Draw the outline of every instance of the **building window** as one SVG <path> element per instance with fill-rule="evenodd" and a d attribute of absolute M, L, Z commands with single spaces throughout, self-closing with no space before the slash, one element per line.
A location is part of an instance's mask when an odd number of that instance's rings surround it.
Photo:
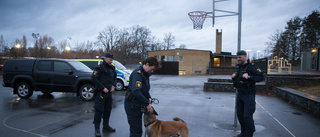
<path fill-rule="evenodd" d="M 179 75 L 185 75 L 185 71 L 183 70 L 180 71 L 179 69 Z"/>
<path fill-rule="evenodd" d="M 163 55 L 161 55 L 161 61 L 167 61 L 167 56 Z"/>
<path fill-rule="evenodd" d="M 159 56 L 157 55 L 152 56 L 154 57 L 158 60 L 159 60 Z"/>
<path fill-rule="evenodd" d="M 214 58 L 214 67 L 220 67 L 220 58 Z"/>
<path fill-rule="evenodd" d="M 183 61 L 183 56 L 179 56 L 179 61 Z"/>
<path fill-rule="evenodd" d="M 173 55 L 169 55 L 169 60 L 167 61 L 175 61 L 175 56 Z"/>
<path fill-rule="evenodd" d="M 202 74 L 202 71 L 195 71 L 195 74 Z"/>

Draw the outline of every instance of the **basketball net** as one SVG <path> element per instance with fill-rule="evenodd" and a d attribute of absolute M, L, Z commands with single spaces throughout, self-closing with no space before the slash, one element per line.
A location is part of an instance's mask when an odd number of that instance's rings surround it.
<path fill-rule="evenodd" d="M 191 11 L 193 12 L 189 12 L 188 14 L 190 18 L 193 22 L 193 29 L 200 30 L 202 29 L 203 25 L 204 22 L 207 17 L 207 12 L 201 11 Z"/>

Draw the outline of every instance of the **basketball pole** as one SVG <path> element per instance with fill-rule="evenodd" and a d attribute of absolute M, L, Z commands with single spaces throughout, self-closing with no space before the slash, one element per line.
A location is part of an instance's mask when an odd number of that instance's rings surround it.
<path fill-rule="evenodd" d="M 218 17 L 234 16 L 238 16 L 238 32 L 237 47 L 237 51 L 238 53 L 241 49 L 241 31 L 242 13 L 242 0 L 238 0 L 238 12 L 236 12 L 221 10 L 215 9 L 215 3 L 217 2 L 221 2 L 228 1 L 230 0 L 213 0 L 212 11 L 212 12 L 197 11 L 189 12 L 188 14 L 190 18 L 193 22 L 194 28 L 195 29 L 199 30 L 202 29 L 203 21 L 204 23 L 205 18 L 212 18 L 212 27 L 214 27 L 215 22 L 215 18 Z M 235 100 L 235 104 L 234 123 L 234 127 L 237 127 L 237 103 L 236 103 L 238 95 L 238 91 L 236 88 Z M 229 14 L 224 15 L 220 15 L 216 16 L 215 13 L 215 11 L 227 13 Z M 212 16 L 210 16 L 207 14 L 212 14 Z"/>
<path fill-rule="evenodd" d="M 238 53 L 241 49 L 241 30 L 242 14 L 242 0 L 238 0 L 238 36 L 237 47 L 237 51 Z M 234 122 L 234 127 L 237 127 L 237 103 L 238 93 L 238 89 L 236 89 L 235 100 L 235 107 Z"/>

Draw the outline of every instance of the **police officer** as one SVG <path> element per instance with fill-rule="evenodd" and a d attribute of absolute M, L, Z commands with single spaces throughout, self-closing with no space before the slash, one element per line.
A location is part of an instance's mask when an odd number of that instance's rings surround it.
<path fill-rule="evenodd" d="M 153 112 L 153 110 L 151 102 L 151 97 L 149 92 L 150 88 L 149 78 L 151 74 L 154 70 L 158 68 L 159 65 L 157 59 L 153 57 L 148 57 L 143 63 L 143 65 L 134 70 L 130 75 L 129 84 L 124 103 L 125 110 L 127 115 L 128 122 L 130 127 L 130 137 L 141 137 L 142 135 L 142 115 L 141 108 L 147 108 L 147 111 L 151 113 Z"/>
<path fill-rule="evenodd" d="M 255 82 L 259 82 L 264 80 L 264 76 L 260 69 L 255 65 L 253 63 L 249 63 L 247 59 L 247 55 L 245 51 L 241 50 L 241 51 L 237 52 L 237 62 L 238 60 L 237 68 L 237 72 L 232 74 L 232 79 L 234 83 L 234 87 L 238 89 L 238 95 L 236 100 L 236 104 L 237 114 L 238 120 L 241 126 L 241 133 L 236 137 L 252 137 L 254 132 L 255 132 L 255 127 L 253 117 L 253 113 L 255 112 L 256 106 L 255 97 L 256 93 L 256 89 Z"/>
<path fill-rule="evenodd" d="M 115 91 L 117 73 L 116 75 L 115 67 L 112 64 L 114 58 L 112 53 L 106 53 L 104 58 L 103 59 L 103 63 L 96 67 L 93 72 L 92 77 L 92 82 L 94 83 L 96 90 L 97 94 L 95 98 L 94 104 L 95 112 L 94 119 L 95 135 L 97 136 L 101 136 L 100 129 L 101 118 L 103 118 L 103 132 L 115 132 L 116 130 L 109 126 L 109 120 L 112 107 L 112 96 L 111 92 Z"/>

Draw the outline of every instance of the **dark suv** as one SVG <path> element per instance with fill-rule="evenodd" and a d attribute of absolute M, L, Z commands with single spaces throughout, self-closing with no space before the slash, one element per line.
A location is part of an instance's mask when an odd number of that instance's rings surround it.
<path fill-rule="evenodd" d="M 32 95 L 34 91 L 40 91 L 46 94 L 53 92 L 69 92 L 74 93 L 82 99 L 86 101 L 90 101 L 94 99 L 95 93 L 93 84 L 91 80 L 92 70 L 82 63 L 78 61 L 67 60 L 61 59 L 11 59 L 5 61 L 3 68 L 3 87 L 11 87 L 15 90 L 12 92 L 22 98 L 28 98 Z"/>

